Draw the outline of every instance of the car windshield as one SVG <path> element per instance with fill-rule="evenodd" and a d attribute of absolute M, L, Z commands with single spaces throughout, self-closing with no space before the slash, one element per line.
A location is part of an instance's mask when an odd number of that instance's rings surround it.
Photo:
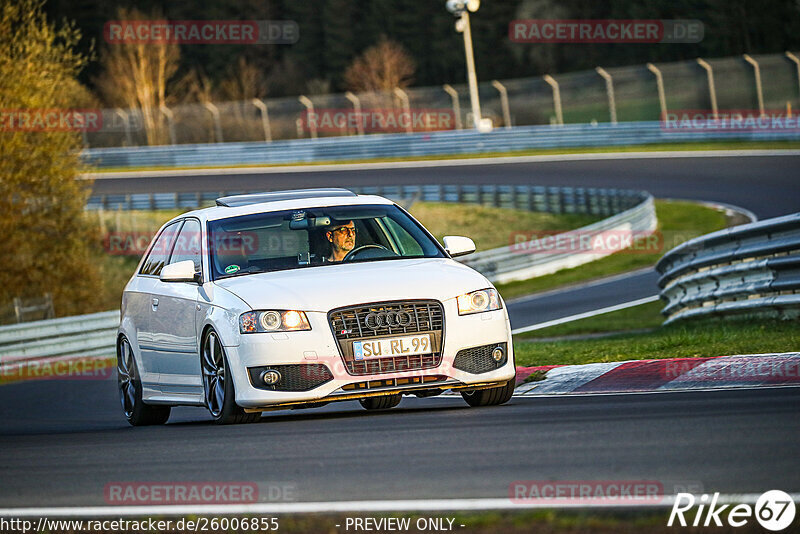
<path fill-rule="evenodd" d="M 446 257 L 440 246 L 417 222 L 395 205 L 360 205 L 324 207 L 261 213 L 210 221 L 208 226 L 213 278 L 218 279 L 247 274 L 332 265 L 349 262 L 385 261 L 394 259 Z"/>

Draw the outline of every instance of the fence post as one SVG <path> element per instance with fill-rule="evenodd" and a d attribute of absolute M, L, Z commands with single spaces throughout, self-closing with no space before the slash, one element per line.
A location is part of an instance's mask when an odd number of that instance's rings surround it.
<path fill-rule="evenodd" d="M 173 145 L 177 144 L 176 141 L 176 134 L 174 122 L 174 113 L 165 104 L 161 104 L 159 108 L 161 112 L 167 120 L 170 142 Z"/>
<path fill-rule="evenodd" d="M 361 110 L 360 99 L 352 92 L 349 91 L 345 93 L 345 97 L 353 104 L 355 115 L 356 113 L 357 125 L 357 135 L 364 135 L 364 131 L 362 119 Z"/>
<path fill-rule="evenodd" d="M 451 97 L 453 110 L 455 117 L 455 129 L 461 129 L 463 128 L 461 120 L 461 117 L 459 97 L 457 92 L 452 86 L 448 84 L 444 84 L 443 87 L 444 91 L 448 93 Z"/>
<path fill-rule="evenodd" d="M 398 87 L 394 87 L 393 93 L 402 101 L 404 112 L 406 113 L 408 120 L 406 129 L 407 133 L 413 133 L 413 128 L 411 115 L 410 108 L 410 104 L 408 96 L 406 92 Z"/>
<path fill-rule="evenodd" d="M 52 295 L 51 293 L 45 293 L 45 299 L 44 306 L 46 307 L 45 312 L 45 319 L 51 319 L 55 317 L 54 310 L 54 305 Z"/>
<path fill-rule="evenodd" d="M 115 108 L 115 112 L 122 118 L 124 126 L 126 141 L 128 146 L 134 146 L 130 127 L 129 116 L 127 112 L 120 108 Z"/>
<path fill-rule="evenodd" d="M 785 54 L 788 59 L 795 63 L 797 69 L 798 85 L 800 89 L 800 59 L 796 55 L 789 51 L 786 51 Z"/>
<path fill-rule="evenodd" d="M 714 80 L 713 71 L 711 65 L 701 58 L 697 58 L 697 62 L 700 66 L 706 70 L 712 109 L 713 117 L 714 115 L 715 119 L 718 114 L 717 100 Z"/>
<path fill-rule="evenodd" d="M 542 78 L 553 88 L 553 93 L 554 107 L 556 116 L 556 120 L 557 124 L 563 126 L 564 123 L 563 119 L 562 106 L 561 101 L 559 84 L 551 75 L 546 75 Z"/>
<path fill-rule="evenodd" d="M 610 118 L 612 124 L 617 124 L 617 117 L 615 100 L 613 84 L 613 80 L 610 74 L 606 70 L 601 67 L 596 67 L 596 71 L 605 81 L 609 104 Z"/>
<path fill-rule="evenodd" d="M 491 83 L 494 88 L 499 92 L 501 100 L 501 104 L 505 126 L 506 130 L 511 128 L 511 122 L 509 104 L 507 92 L 506 88 L 497 80 L 493 80 Z"/>
<path fill-rule="evenodd" d="M 204 108 L 208 109 L 212 116 L 215 125 L 216 139 L 216 143 L 223 143 L 224 140 L 221 127 L 219 110 L 213 103 L 209 102 L 204 102 Z"/>
<path fill-rule="evenodd" d="M 260 99 L 254 97 L 251 101 L 255 107 L 259 109 L 261 117 L 264 134 L 265 142 L 272 142 L 271 133 L 271 128 L 269 120 L 268 109 L 266 104 Z"/>
<path fill-rule="evenodd" d="M 648 70 L 654 74 L 656 78 L 657 87 L 660 107 L 661 115 L 662 120 L 666 120 L 667 110 L 663 80 L 662 74 L 660 70 L 652 63 L 647 63 Z"/>
<path fill-rule="evenodd" d="M 308 97 L 304 95 L 299 95 L 298 100 L 307 108 L 307 117 L 314 114 L 314 106 L 312 101 Z M 307 123 L 309 127 L 311 138 L 316 139 L 317 137 L 317 128 L 316 119 L 314 120 L 308 120 Z M 302 120 L 298 118 L 298 132 L 302 124 Z"/>
<path fill-rule="evenodd" d="M 755 75 L 756 90 L 760 116 L 764 117 L 765 113 L 763 95 L 761 78 L 760 71 L 760 67 L 757 61 L 747 54 L 743 54 L 743 58 L 753 66 Z"/>

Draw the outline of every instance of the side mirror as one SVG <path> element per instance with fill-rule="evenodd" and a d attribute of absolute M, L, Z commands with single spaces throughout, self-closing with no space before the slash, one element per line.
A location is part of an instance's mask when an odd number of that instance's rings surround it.
<path fill-rule="evenodd" d="M 161 271 L 160 280 L 164 282 L 197 282 L 194 263 L 192 260 L 186 260 L 164 266 Z"/>
<path fill-rule="evenodd" d="M 443 239 L 444 247 L 451 257 L 456 257 L 466 255 L 475 252 L 476 246 L 471 238 L 459 236 L 445 236 Z"/>

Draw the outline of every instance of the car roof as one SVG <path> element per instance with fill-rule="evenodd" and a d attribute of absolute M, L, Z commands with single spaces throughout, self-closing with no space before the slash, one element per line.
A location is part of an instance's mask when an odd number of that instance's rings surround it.
<path fill-rule="evenodd" d="M 327 197 L 351 197 L 358 196 L 354 192 L 347 189 L 339 188 L 334 188 L 324 189 L 317 188 L 313 189 L 302 189 L 264 192 L 238 195 L 223 197 L 216 199 L 216 206 L 235 207 L 259 203 L 287 200 Z"/>
<path fill-rule="evenodd" d="M 234 206 L 214 206 L 188 212 L 180 215 L 167 222 L 164 226 L 176 220 L 187 217 L 195 217 L 203 221 L 209 221 L 244 215 L 296 209 L 308 209 L 318 207 L 377 204 L 384 205 L 391 205 L 395 203 L 390 200 L 376 195 L 353 195 L 329 196 L 300 196 L 300 198 L 291 198 L 285 199 L 277 195 L 270 200 Z"/>

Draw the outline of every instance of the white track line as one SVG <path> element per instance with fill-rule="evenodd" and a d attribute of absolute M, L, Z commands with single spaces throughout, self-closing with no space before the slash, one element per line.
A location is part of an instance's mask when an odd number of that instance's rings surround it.
<path fill-rule="evenodd" d="M 516 390 L 512 397 L 516 400 L 519 399 L 560 398 L 569 397 L 573 398 L 582 397 L 603 397 L 637 395 L 655 395 L 685 393 L 709 393 L 739 391 L 761 391 L 775 389 L 800 388 L 800 384 L 796 385 L 784 385 L 738 386 L 716 387 L 712 386 L 678 390 L 660 389 L 645 391 L 608 392 L 554 393 L 537 393 L 533 390 L 517 393 Z M 429 398 L 442 398 L 442 396 L 438 396 Z M 451 399 L 454 397 L 447 397 Z"/>
<path fill-rule="evenodd" d="M 139 506 L 109 506 L 0 508 L 0 517 L 140 517 L 158 515 L 230 515 L 255 514 L 393 512 L 416 511 L 440 511 L 444 510 L 461 511 L 488 510 L 598 508 L 603 509 L 636 508 L 656 508 L 671 507 L 677 496 L 667 495 L 646 503 L 628 502 L 611 502 L 601 499 L 596 502 L 566 503 L 530 500 L 522 503 L 513 503 L 510 498 L 406 500 L 343 501 L 321 502 L 265 503 L 220 505 L 161 505 Z M 720 494 L 717 503 L 722 504 L 754 504 L 761 494 Z M 800 500 L 800 494 L 790 494 L 794 501 Z"/>
<path fill-rule="evenodd" d="M 795 156 L 800 156 L 800 150 L 789 149 L 785 150 L 728 150 L 629 152 L 593 153 L 517 156 L 483 157 L 453 159 L 403 161 L 364 163 L 351 163 L 308 165 L 279 164 L 257 167 L 231 167 L 103 172 L 88 173 L 80 176 L 84 179 L 112 179 L 123 178 L 216 175 L 298 173 L 382 169 L 488 165 L 515 163 L 639 159 L 722 157 Z"/>
<path fill-rule="evenodd" d="M 637 306 L 655 301 L 659 299 L 659 294 L 603 308 L 569 316 L 541 323 L 519 328 L 512 330 L 512 335 L 523 333 L 578 320 Z"/>

